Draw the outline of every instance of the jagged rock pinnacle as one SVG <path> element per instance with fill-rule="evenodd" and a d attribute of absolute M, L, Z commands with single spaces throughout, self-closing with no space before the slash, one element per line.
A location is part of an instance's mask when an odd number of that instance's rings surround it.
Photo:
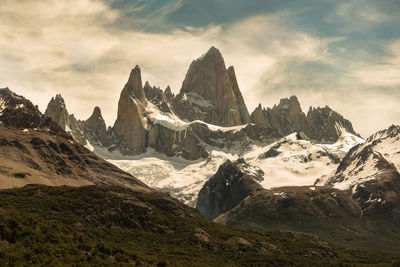
<path fill-rule="evenodd" d="M 92 114 L 89 119 L 84 122 L 84 127 L 85 133 L 86 135 L 91 137 L 90 139 L 96 142 L 99 142 L 104 144 L 106 140 L 106 125 L 104 120 L 102 117 L 101 110 L 97 105 L 94 109 Z"/>
<path fill-rule="evenodd" d="M 98 106 L 94 106 L 96 107 L 94 108 L 92 116 L 100 116 L 101 117 L 102 116 L 101 111 L 101 110 Z"/>
<path fill-rule="evenodd" d="M 232 126 L 244 124 L 250 122 L 249 115 L 239 88 L 233 68 L 226 69 L 225 63 L 221 53 L 217 48 L 211 47 L 205 55 L 192 62 L 187 73 L 178 98 L 182 97 L 186 94 L 195 94 L 196 101 L 188 103 L 200 104 L 195 108 L 200 109 L 202 114 L 187 110 L 188 106 L 180 107 L 176 107 L 177 113 L 181 116 L 189 120 L 203 120 L 206 122 L 222 126 Z"/>
<path fill-rule="evenodd" d="M 118 104 L 118 110 L 117 119 L 114 124 L 114 130 L 118 135 L 123 137 L 123 146 L 128 150 L 136 154 L 144 152 L 147 144 L 146 120 L 143 114 L 147 104 L 147 100 L 142 83 L 140 67 L 136 66 L 131 72 L 128 82 L 122 90 Z"/>
<path fill-rule="evenodd" d="M 68 112 L 66 108 L 65 102 L 61 94 L 57 94 L 56 96 L 51 98 L 50 102 L 49 102 L 45 112 L 45 115 L 50 118 L 58 124 L 63 130 L 68 131 L 70 127 L 69 113 Z"/>
<path fill-rule="evenodd" d="M 133 68 L 131 72 L 128 81 L 125 86 L 124 88 L 130 96 L 137 98 L 140 101 L 145 105 L 147 102 L 143 87 L 141 73 L 140 67 L 137 64 L 134 69 Z"/>

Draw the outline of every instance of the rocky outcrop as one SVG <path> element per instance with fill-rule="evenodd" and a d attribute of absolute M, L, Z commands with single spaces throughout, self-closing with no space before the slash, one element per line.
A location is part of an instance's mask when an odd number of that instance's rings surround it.
<path fill-rule="evenodd" d="M 140 67 L 137 64 L 134 69 L 133 68 L 131 72 L 128 80 L 123 89 L 123 91 L 129 92 L 129 93 L 132 97 L 137 99 L 144 105 L 146 105 L 147 101 L 142 82 L 141 71 Z"/>
<path fill-rule="evenodd" d="M 262 231 L 267 231 L 280 227 L 286 230 L 297 231 L 301 231 L 313 234 L 320 234 L 325 237 L 330 234 L 333 228 L 338 233 L 350 235 L 352 230 L 351 227 L 344 229 L 343 222 L 351 222 L 356 221 L 361 222 L 360 217 L 361 211 L 356 201 L 352 200 L 348 193 L 336 189 L 315 187 L 316 188 L 304 187 L 286 187 L 274 188 L 270 190 L 263 189 L 256 192 L 247 198 L 242 200 L 239 204 L 227 212 L 215 218 L 215 222 L 233 226 L 249 226 Z"/>
<path fill-rule="evenodd" d="M 344 129 L 348 132 L 353 134 L 358 135 L 354 130 L 351 122 L 338 113 L 327 106 L 321 108 L 312 108 L 311 106 L 307 114 L 307 127 L 303 130 L 306 135 L 313 139 L 318 140 L 324 142 L 329 142 L 336 141 L 342 129 Z"/>
<path fill-rule="evenodd" d="M 56 96 L 51 98 L 50 102 L 49 102 L 45 112 L 45 115 L 50 118 L 58 124 L 62 129 L 66 131 L 70 131 L 70 125 L 69 114 L 66 108 L 65 102 L 61 95 L 62 94 L 57 94 Z"/>
<path fill-rule="evenodd" d="M 39 111 L 38 107 L 33 105 L 30 101 L 21 96 L 17 95 L 8 88 L 0 89 L 0 124 L 8 128 L 12 128 L 25 130 L 26 129 L 43 128 L 47 130 L 53 134 L 58 133 L 63 131 L 55 122 L 46 116 L 45 116 Z"/>
<path fill-rule="evenodd" d="M 166 99 L 170 100 L 176 96 L 172 93 L 170 86 L 166 86 L 168 87 L 164 90 L 164 93 L 163 93 L 166 98 Z"/>
<path fill-rule="evenodd" d="M 252 122 L 261 127 L 266 128 L 272 128 L 271 122 L 267 119 L 265 108 L 264 110 L 261 105 L 261 102 L 253 112 L 252 111 L 251 118 Z"/>
<path fill-rule="evenodd" d="M 147 80 L 144 87 L 144 89 L 145 93 L 148 100 L 150 102 L 157 106 L 160 110 L 162 112 L 173 113 L 173 109 L 170 105 L 170 100 L 174 97 L 169 87 L 165 90 L 165 94 L 159 87 L 153 86 L 153 88 Z"/>
<path fill-rule="evenodd" d="M 192 62 L 187 73 L 180 92 L 177 96 L 174 102 L 174 107 L 177 114 L 181 117 L 189 121 L 200 120 L 216 125 L 223 126 L 233 126 L 249 123 L 248 113 L 238 87 L 233 68 L 228 72 L 226 68 L 224 60 L 219 50 L 212 46 L 204 56 Z"/>
<path fill-rule="evenodd" d="M 50 118 L 58 124 L 62 129 L 68 133 L 78 142 L 83 145 L 86 145 L 87 141 L 84 133 L 83 126 L 83 122 L 76 119 L 73 114 L 69 115 L 65 102 L 63 98 L 60 94 L 58 94 L 51 99 L 49 103 L 45 112 L 45 115 Z"/>
<path fill-rule="evenodd" d="M 278 115 L 275 117 L 276 121 L 276 125 L 281 128 L 285 129 L 285 125 L 288 128 L 292 128 L 291 130 L 293 133 L 293 130 L 306 128 L 306 121 L 304 113 L 303 113 L 299 102 L 296 96 L 291 96 L 289 99 L 285 98 L 286 99 L 281 99 L 279 104 L 273 107 L 273 111 L 274 115 Z"/>
<path fill-rule="evenodd" d="M 220 166 L 216 174 L 207 181 L 199 193 L 196 207 L 202 215 L 208 218 L 213 219 L 219 215 L 228 211 L 240 203 L 240 202 L 251 194 L 263 189 L 259 183 L 263 180 L 263 171 L 249 165 L 243 159 L 239 159 L 234 162 L 227 160 L 224 164 Z"/>
<path fill-rule="evenodd" d="M 85 134 L 84 129 L 84 122 L 75 118 L 74 114 L 70 114 L 72 115 L 69 115 L 69 122 L 70 122 L 69 126 L 70 130 L 68 133 L 79 143 L 83 145 L 86 145 L 87 143 L 87 139 L 90 138 L 90 137 Z"/>
<path fill-rule="evenodd" d="M 400 174 L 391 164 L 381 167 L 374 172 L 368 171 L 363 174 L 363 170 L 371 169 L 365 164 L 360 163 L 358 171 L 354 170 L 349 176 L 342 180 L 332 180 L 328 186 L 301 186 L 283 187 L 259 190 L 245 198 L 233 208 L 213 219 L 218 223 L 249 229 L 256 229 L 260 231 L 269 231 L 284 226 L 285 230 L 306 232 L 312 234 L 317 234 L 327 239 L 332 239 L 350 244 L 358 243 L 370 246 L 371 239 L 386 240 L 396 241 L 400 230 Z M 387 163 L 379 156 L 375 158 L 377 166 Z M 350 179 L 359 174 L 363 175 L 357 183 L 352 183 Z M 351 166 L 356 167 L 357 162 L 352 162 Z M 336 236 L 331 236 L 333 231 Z"/>
<path fill-rule="evenodd" d="M 163 91 L 158 87 L 153 86 L 153 88 L 147 80 L 144 86 L 144 90 L 146 97 L 149 101 L 156 100 L 160 100 L 163 96 Z"/>
<path fill-rule="evenodd" d="M 107 146 L 108 142 L 107 130 L 106 125 L 101 113 L 101 109 L 97 106 L 96 106 L 93 111 L 92 115 L 85 121 L 84 122 L 84 129 L 85 135 L 90 142 L 90 143 L 95 144 L 99 144 L 103 146 Z"/>
<path fill-rule="evenodd" d="M 267 109 L 261 107 L 261 104 L 252 112 L 251 117 L 252 122 L 261 127 L 275 129 L 282 137 L 294 132 L 300 132 L 312 140 L 319 142 L 327 142 L 329 143 L 337 141 L 343 131 L 345 131 L 359 136 L 354 130 L 351 122 L 344 118 L 338 113 L 328 107 L 320 108 L 310 108 L 307 115 L 302 111 L 300 104 L 296 96 L 291 96 L 293 97 L 281 99 L 279 104 Z"/>
<path fill-rule="evenodd" d="M 300 131 L 305 128 L 305 116 L 301 109 L 300 104 L 296 96 L 293 96 L 289 98 L 281 99 L 279 104 L 272 107 L 274 108 L 262 109 L 261 104 L 255 109 L 251 115 L 252 121 L 257 125 L 268 128 L 276 128 L 280 135 L 285 136 L 291 133 L 296 131 Z"/>
<path fill-rule="evenodd" d="M 142 84 L 140 67 L 136 66 L 131 73 L 128 81 L 121 93 L 118 105 L 118 114 L 113 129 L 119 138 L 119 142 L 118 147 L 122 152 L 130 154 L 139 154 L 146 151 L 147 143 L 147 132 L 146 128 L 147 124 L 147 120 L 145 112 L 145 108 L 147 104 L 147 100 L 145 99 L 145 95 Z"/>

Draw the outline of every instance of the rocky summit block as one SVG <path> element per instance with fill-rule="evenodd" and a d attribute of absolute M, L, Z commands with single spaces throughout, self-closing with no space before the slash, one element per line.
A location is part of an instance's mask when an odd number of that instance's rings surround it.
<path fill-rule="evenodd" d="M 82 121 L 77 120 L 73 114 L 69 114 L 63 97 L 59 94 L 58 94 L 50 100 L 47 107 L 44 115 L 51 119 L 59 125 L 62 129 L 68 133 L 78 142 L 83 145 L 87 145 L 87 138 L 86 138 L 83 130 L 84 126 Z"/>
<path fill-rule="evenodd" d="M 240 92 L 233 68 L 227 69 L 222 55 L 218 49 L 212 46 L 204 56 L 192 62 L 187 73 L 180 92 L 177 96 L 174 105 L 176 111 L 179 116 L 190 121 L 201 120 L 219 126 L 233 126 L 245 124 L 250 122 L 249 115 L 242 96 Z"/>

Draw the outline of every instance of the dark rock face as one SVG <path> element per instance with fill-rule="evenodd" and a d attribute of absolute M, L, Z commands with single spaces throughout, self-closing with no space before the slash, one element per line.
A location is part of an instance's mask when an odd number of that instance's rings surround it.
<path fill-rule="evenodd" d="M 380 246 L 388 249 L 392 241 L 399 244 L 397 237 L 400 233 L 400 176 L 398 172 L 389 171 L 381 174 L 377 179 L 367 181 L 354 190 L 340 190 L 330 187 L 288 187 L 274 188 L 270 190 L 259 190 L 225 213 L 218 216 L 214 221 L 228 225 L 261 231 L 266 231 L 283 228 L 291 231 L 297 231 L 320 235 L 324 238 L 350 244 L 363 244 L 368 247 L 373 243 L 374 248 Z M 377 240 L 386 240 L 381 244 L 375 244 Z"/>
<path fill-rule="evenodd" d="M 285 136 L 296 131 L 304 133 L 309 139 L 321 142 L 336 142 L 341 133 L 341 128 L 345 129 L 347 132 L 358 135 L 354 130 L 352 124 L 342 116 L 328 107 L 320 108 L 310 108 L 306 116 L 302 110 L 299 102 L 296 96 L 293 96 L 288 99 L 281 99 L 279 104 L 272 108 L 262 109 L 261 104 L 252 112 L 251 116 L 252 122 L 261 127 L 268 128 L 275 128 L 281 136 Z"/>
<path fill-rule="evenodd" d="M 219 50 L 212 47 L 204 56 L 192 62 L 187 73 L 180 92 L 174 103 L 175 110 L 179 116 L 190 121 L 198 120 L 202 120 L 208 123 L 221 126 L 232 126 L 245 124 L 250 122 L 246 106 L 240 93 L 233 68 L 229 72 L 226 68 L 224 60 Z"/>
<path fill-rule="evenodd" d="M 301 109 L 300 104 L 296 96 L 293 96 L 288 99 L 281 99 L 279 104 L 275 107 L 273 109 L 276 113 L 285 118 L 288 123 L 288 125 L 292 126 L 291 132 L 292 130 L 292 133 L 294 129 L 299 129 L 306 128 L 305 116 Z M 282 127 L 284 130 L 285 123 L 282 119 L 278 122 L 276 124 L 282 123 Z"/>
<path fill-rule="evenodd" d="M 163 91 L 161 89 L 154 86 L 152 87 L 148 81 L 147 80 L 144 86 L 144 91 L 147 99 L 152 102 L 152 100 L 159 100 L 161 99 L 163 95 Z"/>
<path fill-rule="evenodd" d="M 267 117 L 267 115 L 266 110 L 262 108 L 261 103 L 257 106 L 257 107 L 251 114 L 251 121 L 257 125 L 264 128 L 272 128 L 272 125 L 270 121 Z"/>
<path fill-rule="evenodd" d="M 213 219 L 219 215 L 230 210 L 251 194 L 259 190 L 263 190 L 262 186 L 256 181 L 262 181 L 264 173 L 259 168 L 255 171 L 254 167 L 249 166 L 242 158 L 234 162 L 227 161 L 219 167 L 217 173 L 208 180 L 200 191 L 198 197 L 196 207 L 202 215 L 208 218 Z"/>

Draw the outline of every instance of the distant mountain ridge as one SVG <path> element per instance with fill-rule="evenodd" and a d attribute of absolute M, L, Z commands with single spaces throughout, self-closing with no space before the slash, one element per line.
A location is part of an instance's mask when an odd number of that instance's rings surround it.
<path fill-rule="evenodd" d="M 71 133 L 75 140 L 93 149 L 95 153 L 109 154 L 136 155 L 146 152 L 148 147 L 168 156 L 181 156 L 186 159 L 191 160 L 208 157 L 212 149 L 224 149 L 240 154 L 247 150 L 251 144 L 260 143 L 268 144 L 293 132 L 300 132 L 305 138 L 319 142 L 335 143 L 343 131 L 357 135 L 350 121 L 328 107 L 320 108 L 311 108 L 306 115 L 301 109 L 300 104 L 295 96 L 282 100 L 274 108 L 263 109 L 260 104 L 250 115 L 241 94 L 233 66 L 226 68 L 221 52 L 212 46 L 201 58 L 193 61 L 189 68 L 179 94 L 174 95 L 168 86 L 164 91 L 146 82 L 143 87 L 140 67 L 136 66 L 132 71 L 119 99 L 117 118 L 113 126 L 105 130 L 100 108 L 96 107 L 89 121 L 77 121 L 74 116 L 67 113 L 64 101 L 60 95 L 50 101 L 45 114 Z"/>
<path fill-rule="evenodd" d="M 295 261 L 304 265 L 348 262 L 359 263 L 359 258 L 369 255 L 366 251 L 356 252 L 329 244 L 316 236 L 292 232 L 273 232 L 261 234 L 223 226 L 206 219 L 195 210 L 166 194 L 153 190 L 132 176 L 97 156 L 74 140 L 70 127 L 71 121 L 65 107 L 53 111 L 64 115 L 63 123 L 70 123 L 63 129 L 29 101 L 7 89 L 0 89 L 0 216 L 0 243 L 1 251 L 0 264 L 5 266 L 24 265 L 81 265 L 85 263 L 97 265 L 155 265 L 159 266 L 174 265 L 231 265 L 290 264 Z M 95 108 L 91 117 L 86 122 L 78 121 L 84 132 L 100 137 L 104 134 L 105 126 L 99 109 Z M 379 257 L 375 262 L 388 262 L 399 257 L 393 254 L 390 259 Z M 53 102 L 63 103 L 59 95 Z"/>
<path fill-rule="evenodd" d="M 285 136 L 294 132 L 301 132 L 308 138 L 320 142 L 334 142 L 338 139 L 341 128 L 350 133 L 359 136 L 354 130 L 351 122 L 327 106 L 315 108 L 310 107 L 306 115 L 302 110 L 299 102 L 296 96 L 292 96 L 289 98 L 281 99 L 279 104 L 274 106 L 273 108 L 262 108 L 261 104 L 252 112 L 251 117 L 254 124 L 278 129 L 279 133 Z"/>

